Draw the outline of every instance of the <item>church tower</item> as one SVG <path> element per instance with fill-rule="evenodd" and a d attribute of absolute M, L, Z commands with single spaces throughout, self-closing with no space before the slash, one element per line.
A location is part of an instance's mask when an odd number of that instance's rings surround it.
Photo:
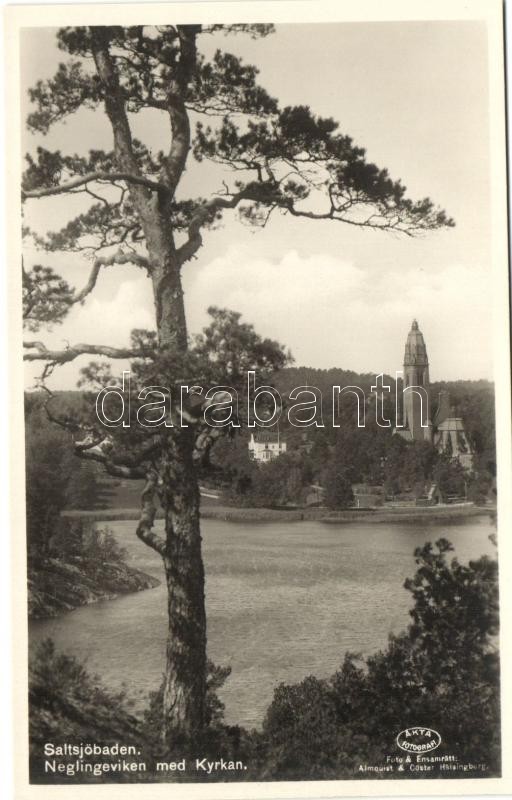
<path fill-rule="evenodd" d="M 411 329 L 406 340 L 403 369 L 403 434 L 408 440 L 431 441 L 432 433 L 429 410 L 428 394 L 429 386 L 429 367 L 426 346 L 417 321 L 413 320 Z M 426 426 L 422 427 L 422 421 Z"/>

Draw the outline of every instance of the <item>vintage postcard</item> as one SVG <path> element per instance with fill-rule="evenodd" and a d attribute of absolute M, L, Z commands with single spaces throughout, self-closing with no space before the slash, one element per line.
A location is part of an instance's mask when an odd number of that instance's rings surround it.
<path fill-rule="evenodd" d="M 500 2 L 291 2 L 12 6 L 6 9 L 7 67 L 12 420 L 25 446 L 12 451 L 16 798 L 259 798 L 511 793 L 511 438 L 503 22 Z"/>

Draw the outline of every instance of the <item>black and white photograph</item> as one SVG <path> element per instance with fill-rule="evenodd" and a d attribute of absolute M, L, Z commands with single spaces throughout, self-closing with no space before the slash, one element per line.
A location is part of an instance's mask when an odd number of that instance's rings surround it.
<path fill-rule="evenodd" d="M 510 372 L 506 203 L 505 106 L 501 3 L 446 2 L 442 14 L 422 3 L 319 3 L 181 3 L 11 8 L 10 46 L 17 55 L 10 94 L 16 156 L 9 165 L 14 211 L 10 264 L 13 325 L 19 326 L 20 432 L 16 455 L 21 482 L 14 521 L 19 695 L 26 705 L 18 738 L 26 755 L 19 771 L 27 799 L 34 788 L 56 787 L 70 799 L 77 787 L 118 785 L 118 796 L 144 795 L 151 784 L 175 784 L 175 796 L 232 797 L 235 783 L 246 796 L 303 797 L 395 793 L 404 780 L 410 793 L 504 793 L 507 784 L 504 618 L 510 582 Z"/>

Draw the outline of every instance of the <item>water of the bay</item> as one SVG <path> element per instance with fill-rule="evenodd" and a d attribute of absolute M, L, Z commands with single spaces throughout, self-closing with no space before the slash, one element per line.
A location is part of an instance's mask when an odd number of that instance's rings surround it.
<path fill-rule="evenodd" d="M 328 524 L 312 521 L 281 523 L 232 523 L 216 520 L 202 520 L 208 627 L 208 656 L 215 664 L 232 666 L 232 673 L 220 694 L 226 706 L 226 722 L 258 727 L 278 683 L 294 683 L 311 674 L 324 678 L 338 669 L 347 650 L 368 654 L 386 645 L 388 633 L 402 631 L 409 622 L 410 595 L 403 587 L 404 579 L 415 574 L 414 547 L 443 536 L 451 541 L 461 562 L 486 554 L 496 555 L 488 536 L 495 530 L 490 518 L 485 516 L 450 525 L 402 524 Z M 77 656 L 112 689 L 124 685 L 139 709 L 146 703 L 147 693 L 159 686 L 164 663 L 166 627 L 166 589 L 159 557 L 136 538 L 134 521 L 108 522 L 120 544 L 127 549 L 129 563 L 163 580 L 159 587 L 81 608 L 54 619 L 31 622 L 31 647 L 50 635 L 60 650 Z"/>

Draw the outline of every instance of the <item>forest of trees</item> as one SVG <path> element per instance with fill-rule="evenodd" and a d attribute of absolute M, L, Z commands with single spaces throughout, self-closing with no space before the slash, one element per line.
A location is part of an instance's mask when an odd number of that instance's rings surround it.
<path fill-rule="evenodd" d="M 289 367 L 274 375 L 274 383 L 285 400 L 289 391 L 296 386 L 316 386 L 322 393 L 325 427 L 298 428 L 289 424 L 284 413 L 279 424 L 282 439 L 287 445 L 287 452 L 269 464 L 257 464 L 251 460 L 247 449 L 248 435 L 245 431 L 219 443 L 211 461 L 218 467 L 217 484 L 225 487 L 231 502 L 248 505 L 303 505 L 313 483 L 326 489 L 325 504 L 331 508 L 344 508 L 352 503 L 351 485 L 359 483 L 382 486 L 386 497 L 402 495 L 421 496 L 429 482 L 436 482 L 444 495 L 459 496 L 478 502 L 491 498 L 496 470 L 493 385 L 485 381 L 450 382 L 431 385 L 430 400 L 431 413 L 435 414 L 438 391 L 447 390 L 463 422 L 474 454 L 473 469 L 469 474 L 447 454 L 439 454 L 432 445 L 422 442 L 408 442 L 392 433 L 392 428 L 379 427 L 376 423 L 374 401 L 370 401 L 366 411 L 365 428 L 358 428 L 355 396 L 347 395 L 340 404 L 340 412 L 335 421 L 339 428 L 332 425 L 332 385 L 355 385 L 361 387 L 368 397 L 376 377 L 336 369 L 322 370 Z M 385 404 L 385 413 L 388 419 L 395 421 L 395 404 L 392 394 Z"/>

